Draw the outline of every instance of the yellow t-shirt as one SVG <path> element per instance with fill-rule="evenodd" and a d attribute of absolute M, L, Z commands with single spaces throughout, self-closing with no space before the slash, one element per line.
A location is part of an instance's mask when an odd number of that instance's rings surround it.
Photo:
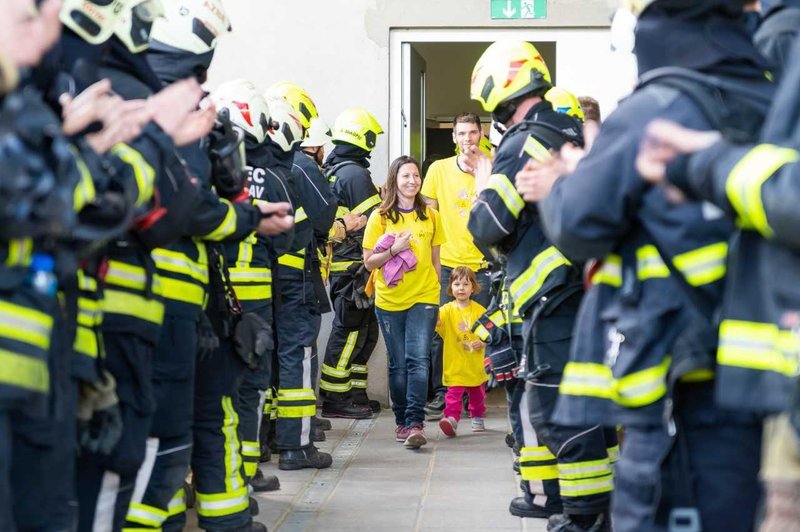
<path fill-rule="evenodd" d="M 484 259 L 483 255 L 474 244 L 472 236 L 467 227 L 470 210 L 476 197 L 475 178 L 470 174 L 461 171 L 456 164 L 457 156 L 433 162 L 427 173 L 421 189 L 423 195 L 438 202 L 438 209 L 441 215 L 446 240 L 441 249 L 441 259 L 442 265 L 453 268 L 463 265 L 478 272 Z"/>
<path fill-rule="evenodd" d="M 472 326 L 486 311 L 485 307 L 472 300 L 468 308 L 461 308 L 457 301 L 451 301 L 440 308 L 436 332 L 443 338 L 443 385 L 448 386 L 478 386 L 489 380 L 483 365 L 485 346 L 474 352 L 468 344 L 479 339 L 471 330 Z"/>
<path fill-rule="evenodd" d="M 399 311 L 406 310 L 418 303 L 438 305 L 440 285 L 432 260 L 432 247 L 441 245 L 445 240 L 445 234 L 442 228 L 440 216 L 435 209 L 427 208 L 428 220 L 419 220 L 416 213 L 400 214 L 398 222 L 394 223 L 386 216 L 386 233 L 400 233 L 409 230 L 413 235 L 410 241 L 410 246 L 417 259 L 417 265 L 415 269 L 404 273 L 403 278 L 393 287 L 388 286 L 380 271 L 375 277 L 376 307 L 388 311 Z M 373 249 L 384 232 L 379 211 L 375 209 L 370 216 L 364 232 L 363 249 Z"/>

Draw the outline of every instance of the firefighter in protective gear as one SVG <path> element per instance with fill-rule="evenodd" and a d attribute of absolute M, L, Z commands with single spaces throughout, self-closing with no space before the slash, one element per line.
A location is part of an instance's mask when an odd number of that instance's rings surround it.
<path fill-rule="evenodd" d="M 558 149 L 567 142 L 582 146 L 581 123 L 572 117 L 555 112 L 543 95 L 551 88 L 549 71 L 535 47 L 528 42 L 498 41 L 489 47 L 477 62 L 472 76 L 471 94 L 496 121 L 507 128 L 492 165 L 492 174 L 471 211 L 468 227 L 479 242 L 497 247 L 507 257 L 505 286 L 509 293 L 512 311 L 523 318 L 524 366 L 527 382 L 523 401 L 528 407 L 528 418 L 535 432 L 534 443 L 521 448 L 520 462 L 531 462 L 524 478 L 531 484 L 524 500 L 515 499 L 510 510 L 517 515 L 550 516 L 548 528 L 552 530 L 598 530 L 607 528 L 609 499 L 613 488 L 612 467 L 607 448 L 616 442 L 607 442 L 601 426 L 568 427 L 552 423 L 550 419 L 563 369 L 568 359 L 572 329 L 583 292 L 580 271 L 555 248 L 543 234 L 536 206 L 525 203 L 514 188 L 514 177 L 530 159 L 550 157 L 548 149 Z M 544 490 L 544 506 L 532 496 L 539 484 L 558 479 L 557 490 Z"/>
<path fill-rule="evenodd" d="M 258 456 L 258 448 L 249 448 L 241 438 L 240 417 L 242 411 L 239 390 L 250 369 L 270 367 L 272 352 L 271 341 L 272 299 L 272 273 L 270 267 L 270 248 L 287 246 L 293 236 L 291 229 L 286 233 L 268 238 L 253 231 L 240 241 L 226 241 L 220 246 L 208 246 L 210 280 L 209 301 L 206 313 L 211 332 L 201 332 L 201 338 L 218 339 L 199 347 L 194 404 L 192 467 L 199 521 L 201 528 L 216 530 L 263 530 L 263 526 L 251 521 L 248 476 L 244 463 L 248 456 Z M 233 123 L 246 130 L 245 143 L 250 146 L 263 142 L 269 128 L 269 108 L 252 83 L 242 80 L 234 80 L 220 86 L 211 96 L 218 109 L 227 113 Z M 269 187 L 271 201 L 288 203 L 288 196 L 277 191 L 262 179 L 256 184 L 251 178 L 249 191 L 251 203 L 261 209 L 266 200 Z"/>
<path fill-rule="evenodd" d="M 372 302 L 364 298 L 363 291 L 368 275 L 363 267 L 361 242 L 363 237 L 363 229 L 347 233 L 343 241 L 333 246 L 329 272 L 330 294 L 334 309 L 334 319 L 325 354 L 320 381 L 320 393 L 323 399 L 323 417 L 340 417 L 358 419 L 370 417 L 381 406 L 367 397 L 367 362 L 378 341 L 378 326 Z M 335 147 L 327 159 L 324 167 L 338 201 L 337 218 L 351 213 L 368 216 L 381 202 L 379 191 L 372 180 L 369 169 L 369 156 L 383 130 L 372 114 L 361 108 L 349 108 L 336 118 L 332 133 Z"/>
<path fill-rule="evenodd" d="M 296 84 L 289 82 L 279 82 L 270 87 L 266 94 L 283 99 L 294 109 L 302 124 L 304 137 L 302 141 L 294 145 L 292 173 L 300 198 L 300 202 L 313 227 L 313 239 L 305 249 L 304 260 L 309 263 L 305 268 L 308 275 L 303 276 L 303 282 L 310 284 L 313 290 L 317 307 L 317 313 L 320 315 L 331 311 L 322 276 L 319 250 L 325 247 L 329 233 L 336 217 L 337 203 L 327 180 L 320 170 L 324 155 L 324 144 L 330 140 L 330 132 L 326 124 L 319 116 L 316 106 L 307 91 Z M 330 429 L 330 422 L 321 420 L 316 416 L 312 421 L 312 441 L 325 441 L 324 429 Z M 318 366 L 317 341 L 321 320 L 315 320 L 312 346 L 312 357 Z M 317 370 L 312 375 L 314 382 L 312 388 L 317 389 Z"/>
<path fill-rule="evenodd" d="M 259 208 L 247 202 L 221 198 L 210 189 L 214 180 L 209 154 L 208 139 L 178 149 L 200 189 L 201 203 L 193 213 L 187 232 L 172 245 L 152 252 L 164 288 L 165 308 L 164 328 L 155 354 L 153 382 L 156 400 L 156 409 L 150 432 L 149 444 L 155 457 L 141 469 L 137 482 L 136 496 L 128 511 L 126 529 L 148 529 L 179 530 L 184 526 L 185 497 L 183 484 L 192 456 L 192 429 L 195 394 L 195 380 L 217 376 L 214 365 L 204 364 L 202 377 L 195 369 L 198 347 L 199 329 L 209 330 L 203 308 L 209 297 L 209 248 L 214 242 L 242 240 L 258 228 L 262 218 Z M 221 4 L 189 0 L 169 5 L 164 17 L 156 22 L 147 57 L 149 63 L 164 84 L 193 76 L 202 81 L 213 57 L 216 39 L 206 45 L 205 34 L 222 35 L 228 30 L 229 23 Z M 239 170 L 244 178 L 243 158 Z M 197 25 L 193 20 L 204 21 Z"/>
<path fill-rule="evenodd" d="M 116 159 L 107 160 L 93 151 L 86 139 L 68 130 L 46 102 L 47 91 L 52 88 L 53 78 L 36 69 L 41 90 L 25 74 L 17 91 L 0 96 L 0 119 L 3 123 L 3 175 L 15 179 L 4 179 L 0 199 L 3 204 L 0 240 L 2 263 L 0 302 L 3 326 L 0 335 L 3 370 L 0 374 L 0 456 L 0 529 L 70 528 L 74 523 L 74 472 L 76 415 L 79 385 L 85 390 L 101 384 L 104 373 L 101 364 L 102 347 L 98 345 L 97 329 L 100 315 L 96 303 L 96 284 L 83 281 L 83 271 L 76 271 L 77 260 L 86 258 L 84 211 L 101 205 L 99 196 L 106 191 L 93 183 L 110 179 L 103 162 L 128 177 L 126 164 Z M 115 410 L 113 389 L 107 402 L 86 414 L 87 424 L 99 420 L 101 409 L 111 422 Z M 130 213 L 134 198 L 149 191 L 130 186 L 114 198 Z M 124 214 L 114 230 L 95 232 L 99 247 L 124 229 L 126 221 Z M 62 490 L 40 490 L 41 483 L 64 486 Z M 105 446 L 113 445 L 115 435 L 109 431 Z M 62 290 L 64 306 L 56 299 L 56 288 Z M 34 500 L 28 495 L 35 490 L 42 492 Z"/>
<path fill-rule="evenodd" d="M 327 468 L 333 461 L 330 454 L 319 452 L 313 444 L 312 436 L 316 411 L 316 400 L 314 388 L 318 365 L 314 344 L 320 327 L 319 304 L 312 280 L 314 229 L 306 207 L 316 215 L 319 211 L 318 202 L 309 189 L 310 183 L 306 180 L 296 180 L 292 168 L 295 152 L 304 135 L 299 113 L 283 98 L 269 100 L 274 126 L 256 162 L 280 176 L 287 184 L 295 206 L 295 238 L 289 251 L 278 256 L 275 265 L 278 289 L 274 298 L 277 365 L 278 369 L 276 443 L 280 453 L 279 468 L 285 470 L 308 468 Z"/>
<path fill-rule="evenodd" d="M 700 85 L 698 92 L 656 80 L 638 89 L 604 124 L 591 150 L 572 173 L 556 182 L 549 196 L 539 205 L 547 235 L 571 261 L 604 258 L 602 267 L 593 275 L 594 285 L 582 304 L 571 359 L 564 372 L 554 421 L 572 424 L 600 423 L 625 425 L 625 444 L 615 472 L 615 493 L 612 511 L 615 530 L 666 530 L 677 520 L 710 530 L 752 530 L 758 492 L 760 425 L 757 418 L 745 412 L 719 409 L 713 400 L 716 327 L 713 322 L 726 273 L 726 258 L 732 224 L 706 205 L 671 203 L 663 189 L 645 186 L 633 163 L 647 123 L 655 117 L 668 117 L 685 125 L 706 128 L 717 120 L 710 108 L 734 122 L 717 126 L 757 128 L 763 117 L 754 106 L 754 95 L 763 94 L 767 100 L 771 89 L 763 74 L 765 65 L 740 25 L 741 4 L 713 0 L 691 3 L 656 0 L 647 6 L 637 21 L 636 50 L 640 75 L 663 66 L 678 66 L 719 76 L 728 82 L 725 89 Z M 692 54 L 663 47 L 663 34 L 681 39 Z M 714 26 L 715 44 L 710 44 L 703 36 Z M 706 93 L 712 93 L 713 107 L 701 104 Z M 736 87 L 748 88 L 737 96 Z"/>
<path fill-rule="evenodd" d="M 790 207 L 791 197 L 797 194 L 796 177 L 800 168 L 800 156 L 796 148 L 796 117 L 799 106 L 794 84 L 800 76 L 799 63 L 789 61 L 784 80 L 774 97 L 770 113 L 757 144 L 740 144 L 721 139 L 719 134 L 691 131 L 676 125 L 662 122 L 649 126 L 647 134 L 659 143 L 642 146 L 636 163 L 640 173 L 651 182 L 668 183 L 681 189 L 689 199 L 710 201 L 738 222 L 739 232 L 730 247 L 730 268 L 721 315 L 719 346 L 717 352 L 717 397 L 720 404 L 738 410 L 750 411 L 762 416 L 775 415 L 779 417 L 765 425 L 765 447 L 762 474 L 767 490 L 767 516 L 762 529 L 775 530 L 789 529 L 798 522 L 794 504 L 800 479 L 795 442 L 800 432 L 796 322 L 799 302 L 791 289 L 798 241 L 792 228 L 796 226 L 797 214 Z M 677 153 L 698 151 L 688 159 L 661 155 L 656 147 L 677 145 Z M 687 173 L 665 172 L 667 166 L 688 168 Z M 800 58 L 799 41 L 793 48 L 793 60 Z M 644 158 L 657 164 L 642 164 Z M 774 431 L 766 432 L 771 423 Z"/>

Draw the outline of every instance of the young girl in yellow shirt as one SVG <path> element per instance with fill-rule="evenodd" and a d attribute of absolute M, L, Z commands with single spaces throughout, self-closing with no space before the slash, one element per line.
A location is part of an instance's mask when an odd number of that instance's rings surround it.
<path fill-rule="evenodd" d="M 488 379 L 483 366 L 485 344 L 471 331 L 473 325 L 487 309 L 470 298 L 481 289 L 475 273 L 467 267 L 459 266 L 451 272 L 448 288 L 448 294 L 456 299 L 440 308 L 436 332 L 443 338 L 443 384 L 447 387 L 443 417 L 439 423 L 441 431 L 449 437 L 455 436 L 462 409 L 462 398 L 465 393 L 468 397 L 469 409 L 472 420 L 471 425 L 472 432 L 481 432 L 485 430 L 483 417 L 486 411 L 485 400 L 485 383 Z"/>

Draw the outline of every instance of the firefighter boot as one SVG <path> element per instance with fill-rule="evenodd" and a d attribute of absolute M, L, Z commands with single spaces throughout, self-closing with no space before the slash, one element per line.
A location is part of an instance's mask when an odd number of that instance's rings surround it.
<path fill-rule="evenodd" d="M 317 448 L 312 445 L 306 448 L 286 450 L 281 451 L 279 462 L 279 469 L 284 470 L 296 470 L 306 468 L 310 468 L 323 469 L 329 467 L 332 463 L 332 458 L 330 454 L 318 451 Z"/>

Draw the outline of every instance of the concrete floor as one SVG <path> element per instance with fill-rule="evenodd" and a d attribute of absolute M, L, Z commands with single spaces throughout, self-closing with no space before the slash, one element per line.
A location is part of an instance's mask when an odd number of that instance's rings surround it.
<path fill-rule="evenodd" d="M 324 470 L 279 471 L 276 459 L 261 466 L 265 474 L 277 474 L 281 482 L 281 491 L 255 495 L 261 508 L 257 520 L 267 525 L 270 532 L 324 531 L 478 531 L 503 530 L 546 531 L 546 521 L 511 517 L 507 510 L 508 503 L 518 492 L 519 477 L 512 472 L 512 452 L 503 442 L 508 426 L 503 406 L 489 406 L 486 433 L 472 433 L 469 429 L 469 418 L 463 418 L 460 435 L 452 440 L 443 436 L 435 422 L 427 426 L 428 445 L 417 451 L 408 450 L 394 440 L 394 420 L 391 411 L 385 408 L 376 419 L 356 421 L 333 420 L 333 430 L 327 432 L 327 441 L 317 445 L 323 450 L 334 454 L 333 467 Z"/>

